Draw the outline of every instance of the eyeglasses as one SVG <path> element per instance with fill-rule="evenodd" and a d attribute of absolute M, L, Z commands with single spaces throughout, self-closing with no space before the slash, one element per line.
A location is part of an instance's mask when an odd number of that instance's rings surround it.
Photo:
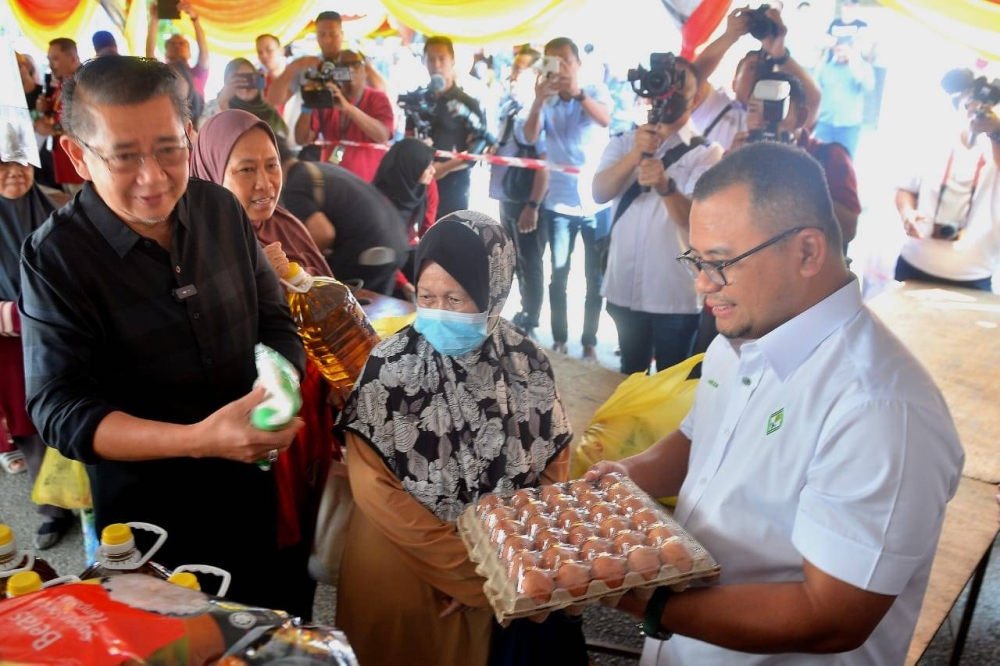
<path fill-rule="evenodd" d="M 121 153 L 106 157 L 91 146 L 78 137 L 73 136 L 77 142 L 105 163 L 111 173 L 124 175 L 137 173 L 150 157 L 162 168 L 176 167 L 187 162 L 191 148 L 190 138 L 185 134 L 183 143 L 162 146 L 148 153 L 129 152 Z"/>
<path fill-rule="evenodd" d="M 693 250 L 689 249 L 675 258 L 686 269 L 695 281 L 703 270 L 711 282 L 718 286 L 726 286 L 728 282 L 723 272 L 724 269 L 792 235 L 807 229 L 819 227 L 801 226 L 787 230 L 744 253 L 732 259 L 720 262 L 703 259 L 692 254 Z"/>

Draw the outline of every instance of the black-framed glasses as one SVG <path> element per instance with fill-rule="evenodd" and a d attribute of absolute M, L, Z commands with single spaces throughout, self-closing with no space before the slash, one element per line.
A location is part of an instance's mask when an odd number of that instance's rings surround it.
<path fill-rule="evenodd" d="M 779 242 L 792 235 L 807 229 L 819 227 L 805 226 L 800 226 L 788 230 L 774 237 L 736 257 L 725 261 L 711 261 L 692 255 L 693 250 L 689 249 L 676 257 L 677 261 L 686 268 L 693 279 L 697 279 L 700 272 L 704 272 L 711 282 L 719 286 L 726 286 L 728 282 L 723 271 L 726 268 L 766 248 Z"/>
<path fill-rule="evenodd" d="M 125 175 L 137 173 L 150 157 L 162 168 L 170 168 L 179 166 L 187 161 L 192 147 L 189 137 L 185 134 L 182 141 L 178 143 L 159 147 L 149 153 L 125 152 L 109 156 L 105 156 L 78 137 L 73 136 L 77 142 L 105 163 L 111 173 Z"/>

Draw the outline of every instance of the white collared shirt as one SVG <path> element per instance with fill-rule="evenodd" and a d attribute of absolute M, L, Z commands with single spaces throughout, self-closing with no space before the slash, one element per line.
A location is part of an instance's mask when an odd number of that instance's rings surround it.
<path fill-rule="evenodd" d="M 692 441 L 688 472 L 680 492 L 675 518 L 706 547 L 722 567 L 720 584 L 802 581 L 804 558 L 829 575 L 862 589 L 897 598 L 865 644 L 853 652 L 829 655 L 755 655 L 730 651 L 678 635 L 666 642 L 648 641 L 642 664 L 761 664 L 818 665 L 903 664 L 915 626 L 939 537 L 946 504 L 957 488 L 965 455 L 944 399 L 927 372 L 892 333 L 862 304 L 856 280 L 760 339 L 736 342 L 718 336 L 708 350 L 694 405 L 680 428 Z"/>
<path fill-rule="evenodd" d="M 651 191 L 639 195 L 616 222 L 612 232 L 608 263 L 601 292 L 610 303 L 636 311 L 660 314 L 697 314 L 700 310 L 700 301 L 689 273 L 674 258 L 688 247 L 687 234 L 670 217 L 662 197 Z M 667 174 L 674 180 L 679 191 L 689 199 L 700 176 L 722 158 L 722 148 L 714 143 L 693 148 L 667 169 Z M 632 150 L 635 134 L 635 129 L 612 139 L 601 158 L 598 173 L 616 164 Z M 661 159 L 665 152 L 681 143 L 689 144 L 696 133 L 689 121 L 673 135 L 661 144 L 655 156 Z M 637 176 L 637 168 L 621 192 L 613 200 L 613 209 L 616 213 L 622 196 Z"/>
<path fill-rule="evenodd" d="M 724 151 L 728 151 L 731 147 L 737 134 L 747 130 L 746 121 L 747 111 L 743 104 L 730 98 L 727 94 L 720 89 L 711 89 L 709 93 L 699 106 L 691 112 L 691 121 L 695 127 L 705 138 L 721 145 Z M 718 122 L 707 131 L 715 119 L 719 118 Z M 727 105 L 731 107 L 720 118 Z"/>

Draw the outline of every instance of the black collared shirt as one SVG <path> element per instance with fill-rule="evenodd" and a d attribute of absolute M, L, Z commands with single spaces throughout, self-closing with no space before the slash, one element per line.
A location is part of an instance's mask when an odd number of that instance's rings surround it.
<path fill-rule="evenodd" d="M 226 404 L 248 393 L 256 376 L 253 347 L 259 341 L 272 347 L 302 369 L 306 358 L 279 283 L 263 255 L 241 205 L 226 189 L 193 178 L 176 207 L 171 252 L 130 229 L 110 210 L 90 184 L 27 239 L 22 251 L 22 293 L 20 303 L 29 413 L 46 442 L 68 457 L 88 463 L 99 529 L 110 522 L 136 520 L 157 523 L 174 533 L 157 560 L 171 567 L 186 561 L 215 559 L 220 567 L 237 566 L 226 555 L 244 556 L 238 542 L 260 538 L 265 552 L 274 547 L 274 477 L 251 465 L 218 459 L 174 458 L 144 462 L 105 461 L 93 452 L 96 425 L 114 410 L 137 417 L 178 424 L 195 424 Z"/>

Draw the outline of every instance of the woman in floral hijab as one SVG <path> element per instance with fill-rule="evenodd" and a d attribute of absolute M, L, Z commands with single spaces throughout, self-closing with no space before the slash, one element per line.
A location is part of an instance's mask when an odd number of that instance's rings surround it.
<path fill-rule="evenodd" d="M 492 631 L 492 615 L 483 593 L 484 579 L 477 575 L 453 524 L 463 510 L 482 494 L 565 480 L 568 471 L 570 426 L 557 393 L 551 366 L 542 349 L 499 316 L 512 284 L 516 249 L 503 227 L 486 215 L 461 210 L 438 221 L 421 240 L 417 254 L 417 323 L 382 341 L 373 351 L 338 422 L 346 435 L 350 481 L 357 504 L 350 526 L 338 592 L 337 625 L 346 631 L 361 663 L 486 664 Z"/>

